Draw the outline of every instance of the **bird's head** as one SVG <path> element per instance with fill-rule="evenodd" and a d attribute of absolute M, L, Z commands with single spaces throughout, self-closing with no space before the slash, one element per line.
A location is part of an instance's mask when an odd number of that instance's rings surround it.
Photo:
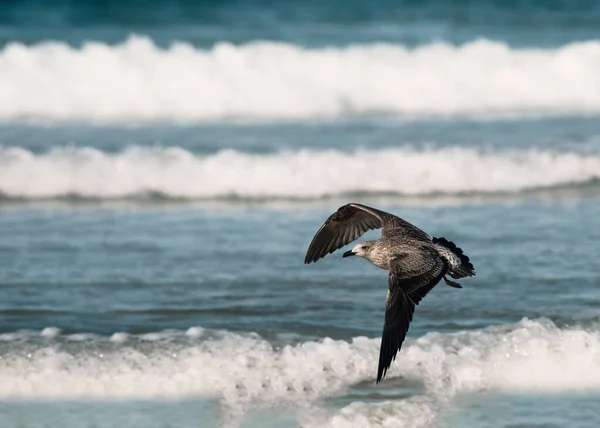
<path fill-rule="evenodd" d="M 353 247 L 352 250 L 348 251 L 343 254 L 343 257 L 357 256 L 367 258 L 373 246 L 373 241 L 366 241 L 361 243 L 360 243 Z"/>

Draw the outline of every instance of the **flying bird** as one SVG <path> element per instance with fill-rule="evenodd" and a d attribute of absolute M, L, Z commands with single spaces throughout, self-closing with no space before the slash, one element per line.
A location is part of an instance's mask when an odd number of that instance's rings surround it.
<path fill-rule="evenodd" d="M 383 379 L 401 347 L 410 325 L 416 305 L 443 279 L 448 286 L 462 288 L 460 284 L 447 278 L 448 275 L 455 279 L 475 276 L 474 266 L 460 248 L 447 239 L 433 237 L 410 223 L 396 216 L 380 210 L 356 203 L 350 203 L 341 207 L 329 217 L 315 235 L 308 248 L 304 262 L 308 264 L 316 261 L 357 239 L 369 230 L 381 229 L 381 239 L 362 242 L 343 254 L 344 258 L 354 256 L 365 258 L 374 265 L 389 272 L 385 317 L 381 343 L 376 384 Z"/>

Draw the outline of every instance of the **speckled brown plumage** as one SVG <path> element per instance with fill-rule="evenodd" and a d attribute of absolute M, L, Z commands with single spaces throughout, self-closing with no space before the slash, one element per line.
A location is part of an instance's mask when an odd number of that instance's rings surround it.
<path fill-rule="evenodd" d="M 361 204 L 351 203 L 341 207 L 329 217 L 315 235 L 306 253 L 305 263 L 315 262 L 357 239 L 369 230 L 382 229 L 381 239 L 363 242 L 344 255 L 358 255 L 368 260 L 376 266 L 389 272 L 385 321 L 382 336 L 377 377 L 377 383 L 383 379 L 401 347 L 411 322 L 416 305 L 437 285 L 442 278 L 452 287 L 461 288 L 458 283 L 449 280 L 444 276 L 448 274 L 454 278 L 462 278 L 475 275 L 475 271 L 468 257 L 453 243 L 443 238 L 435 238 L 408 222 L 394 215 Z"/>

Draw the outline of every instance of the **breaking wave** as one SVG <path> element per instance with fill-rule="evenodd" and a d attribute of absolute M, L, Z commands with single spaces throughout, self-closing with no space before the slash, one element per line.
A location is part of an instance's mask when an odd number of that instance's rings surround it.
<path fill-rule="evenodd" d="M 0 335 L 0 377 L 0 397 L 4 399 L 54 398 L 177 398 L 199 396 L 218 396 L 229 405 L 274 406 L 282 404 L 308 404 L 322 397 L 337 395 L 362 382 L 374 382 L 380 340 L 357 336 L 349 342 L 327 339 L 277 347 L 257 335 L 207 331 L 197 327 L 184 332 L 174 331 L 152 333 L 139 336 L 120 333 L 107 337 L 90 334 L 63 335 L 56 329 L 48 328 L 41 332 L 20 332 Z M 404 426 L 429 426 L 445 402 L 458 394 L 494 390 L 511 393 L 557 393 L 600 390 L 600 336 L 598 332 L 579 328 L 561 329 L 548 320 L 525 320 L 520 323 L 458 333 L 429 333 L 415 340 L 409 339 L 388 373 L 387 383 L 400 376 L 423 383 L 424 394 L 398 400 L 375 403 L 354 402 L 334 416 L 311 414 L 302 426 L 367 426 L 381 424 L 383 420 Z"/>
<path fill-rule="evenodd" d="M 136 121 L 196 121 L 232 118 L 271 119 L 317 118 L 379 113 L 414 116 L 490 115 L 600 113 L 600 41 L 574 43 L 551 49 L 513 48 L 501 42 L 478 40 L 458 46 L 444 43 L 436 43 L 411 49 L 398 45 L 381 43 L 312 49 L 291 44 L 262 41 L 239 45 L 221 42 L 206 51 L 182 42 L 163 50 L 146 36 L 132 36 L 119 46 L 90 41 L 78 49 L 61 42 L 45 42 L 32 46 L 16 43 L 7 44 L 0 52 L 0 120 L 35 118 L 46 120 Z"/>
<path fill-rule="evenodd" d="M 314 199 L 352 194 L 394 195 L 481 194 L 514 193 L 530 190 L 583 184 L 600 179 L 600 155 L 535 150 L 495 151 L 488 152 L 458 147 L 430 150 L 390 149 L 345 152 L 334 150 L 320 151 L 306 150 L 261 154 L 251 154 L 228 149 L 208 155 L 198 155 L 180 148 L 128 147 L 121 152 L 108 153 L 92 148 L 55 148 L 43 154 L 36 154 L 21 148 L 0 148 L 0 196 L 11 199 L 49 199 L 71 197 L 98 199 L 115 199 L 144 197 L 155 195 L 169 199 L 207 200 L 237 198 L 254 200 L 269 199 Z"/>

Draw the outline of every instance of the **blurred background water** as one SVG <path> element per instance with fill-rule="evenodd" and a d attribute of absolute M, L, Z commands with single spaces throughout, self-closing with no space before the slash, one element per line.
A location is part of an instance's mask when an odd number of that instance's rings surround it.
<path fill-rule="evenodd" d="M 30 0 L 3 2 L 0 8 L 0 413 L 4 427 L 372 427 L 591 427 L 600 424 L 596 403 L 600 389 L 600 268 L 598 264 L 600 229 L 600 6 L 591 1 L 355 1 L 91 2 Z M 383 384 L 374 384 L 387 285 L 386 274 L 360 260 L 341 260 L 341 250 L 310 267 L 302 263 L 310 239 L 330 213 L 347 202 L 361 202 L 395 213 L 431 233 L 455 241 L 470 257 L 479 273 L 459 290 L 437 286 L 418 307 L 406 342 Z"/>

